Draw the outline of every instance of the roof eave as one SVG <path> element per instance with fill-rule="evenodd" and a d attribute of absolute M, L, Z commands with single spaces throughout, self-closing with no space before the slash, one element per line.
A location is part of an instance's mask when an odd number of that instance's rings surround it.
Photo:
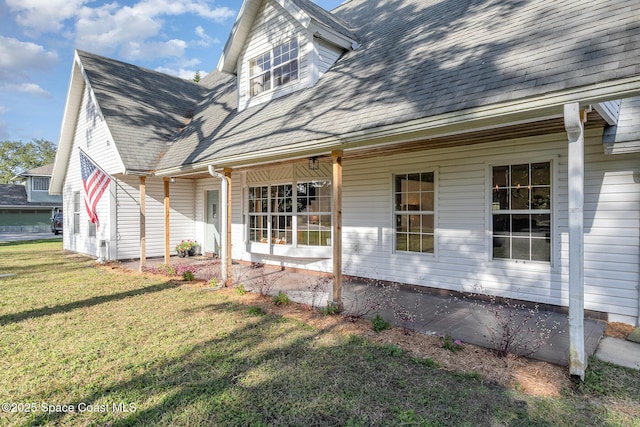
<path fill-rule="evenodd" d="M 259 0 L 244 0 L 221 55 L 217 67 L 218 71 L 234 74 L 236 73 L 236 64 L 245 41 L 251 29 L 251 26 L 256 16 L 261 3 Z"/>
<path fill-rule="evenodd" d="M 81 67 L 80 59 L 76 50 L 74 53 L 74 59 L 69 80 L 69 84 L 58 145 L 55 158 L 53 170 L 51 177 L 49 193 L 53 195 L 58 195 L 62 194 L 66 171 L 72 148 L 77 116 L 81 107 L 83 90 L 86 83 Z"/>

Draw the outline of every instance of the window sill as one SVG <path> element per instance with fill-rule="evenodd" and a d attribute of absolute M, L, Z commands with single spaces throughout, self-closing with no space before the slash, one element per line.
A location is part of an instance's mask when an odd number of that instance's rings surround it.
<path fill-rule="evenodd" d="M 488 261 L 488 265 L 496 267 L 509 268 L 533 270 L 534 271 L 550 271 L 552 272 L 556 270 L 550 261 L 545 261 L 520 260 L 508 259 L 496 258 Z"/>
<path fill-rule="evenodd" d="M 247 253 L 260 254 L 296 258 L 332 258 L 332 247 L 328 246 L 321 247 L 305 246 L 301 246 L 295 247 L 291 245 L 278 244 L 270 245 L 266 243 L 248 242 L 246 246 Z"/>

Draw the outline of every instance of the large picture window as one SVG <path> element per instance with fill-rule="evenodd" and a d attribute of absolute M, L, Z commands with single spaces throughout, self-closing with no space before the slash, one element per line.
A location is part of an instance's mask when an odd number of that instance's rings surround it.
<path fill-rule="evenodd" d="M 249 61 L 249 75 L 250 95 L 254 96 L 277 87 L 285 85 L 292 81 L 297 80 L 299 75 L 299 61 L 298 63 L 299 49 L 298 40 L 295 38 L 278 46 L 272 50 L 264 53 L 254 58 Z"/>
<path fill-rule="evenodd" d="M 395 251 L 430 253 L 434 253 L 434 228 L 435 220 L 434 203 L 435 199 L 434 172 L 401 174 L 394 176 L 395 218 Z"/>
<path fill-rule="evenodd" d="M 310 181 L 291 184 L 285 184 L 254 186 L 248 188 L 248 206 L 247 211 L 248 219 L 249 241 L 257 243 L 266 243 L 274 245 L 319 246 L 331 246 L 331 181 Z"/>
<path fill-rule="evenodd" d="M 492 185 L 493 259 L 531 260 L 536 261 L 551 261 L 551 205 L 552 201 L 551 168 L 550 162 L 495 166 L 492 167 Z"/>

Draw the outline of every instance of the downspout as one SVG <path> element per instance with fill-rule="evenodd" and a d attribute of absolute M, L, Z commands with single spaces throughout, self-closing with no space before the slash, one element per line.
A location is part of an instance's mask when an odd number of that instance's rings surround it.
<path fill-rule="evenodd" d="M 227 178 L 225 175 L 215 171 L 213 165 L 208 165 L 208 171 L 211 176 L 221 180 L 221 199 L 222 203 L 221 214 L 221 234 L 225 240 L 221 245 L 221 279 L 224 284 L 229 283 L 230 273 L 228 268 L 230 255 L 228 252 L 228 242 L 226 242 L 228 234 L 227 214 L 228 206 L 227 204 L 229 187 Z"/>

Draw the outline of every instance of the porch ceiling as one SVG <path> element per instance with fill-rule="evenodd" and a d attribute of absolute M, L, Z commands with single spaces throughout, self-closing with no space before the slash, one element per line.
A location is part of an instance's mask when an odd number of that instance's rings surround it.
<path fill-rule="evenodd" d="M 528 123 L 468 132 L 464 133 L 408 142 L 401 142 L 345 151 L 345 158 L 352 159 L 365 158 L 375 156 L 395 154 L 422 150 L 455 147 L 507 140 L 511 139 L 545 135 L 565 132 L 563 117 Z M 603 128 L 607 122 L 595 111 L 588 113 L 585 129 Z"/>

